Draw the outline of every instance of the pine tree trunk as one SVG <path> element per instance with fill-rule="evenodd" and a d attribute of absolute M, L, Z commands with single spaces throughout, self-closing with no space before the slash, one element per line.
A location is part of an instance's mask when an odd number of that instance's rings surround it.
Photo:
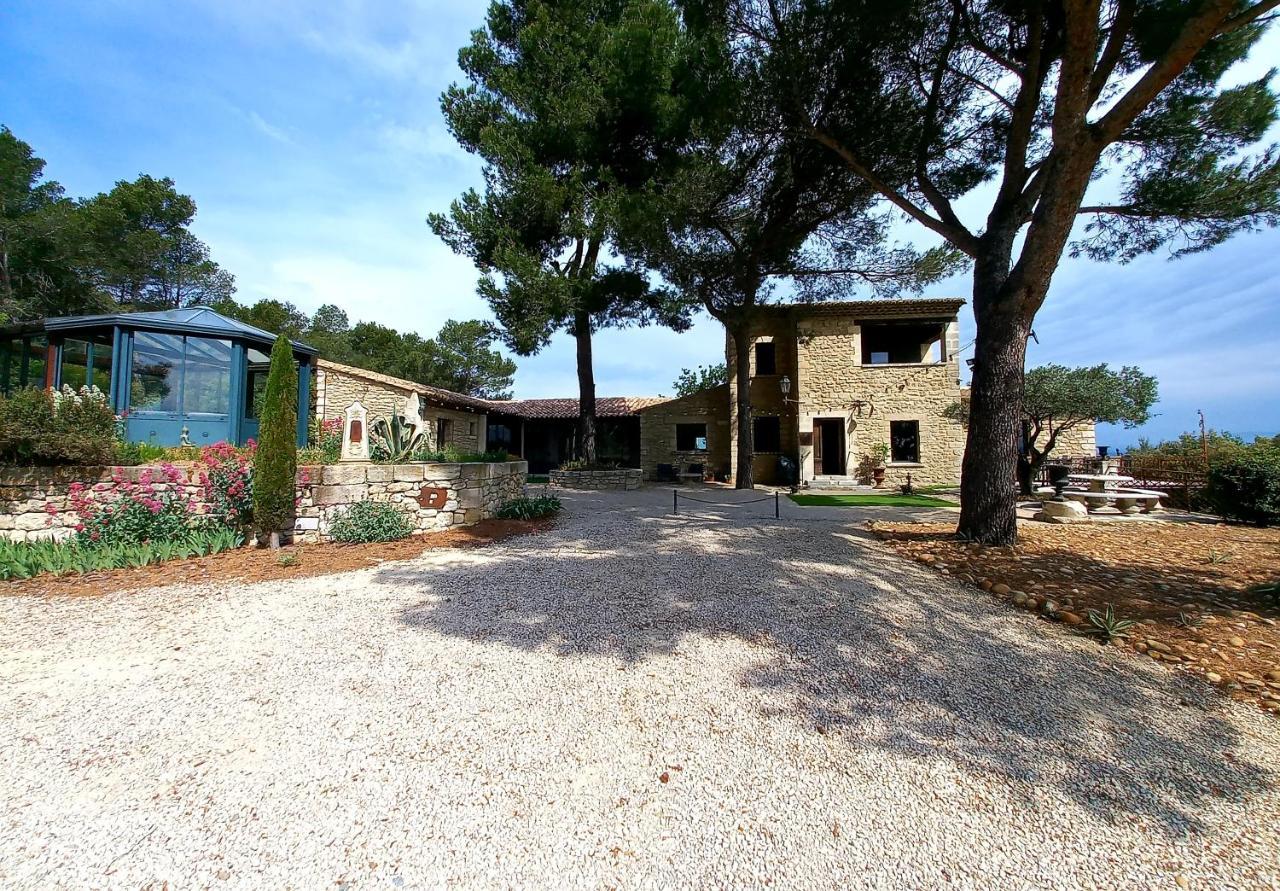
<path fill-rule="evenodd" d="M 574 330 L 579 388 L 580 415 L 579 420 L 578 457 L 589 465 L 593 465 L 597 462 L 596 439 L 596 394 L 594 378 L 592 350 L 592 334 L 589 314 L 580 312 L 575 315 Z"/>
<path fill-rule="evenodd" d="M 750 395 L 750 365 L 751 339 L 747 325 L 743 324 L 729 328 L 733 340 L 735 355 L 736 407 L 737 415 L 737 458 L 735 470 L 735 489 L 754 489 L 753 463 L 754 451 Z"/>
<path fill-rule="evenodd" d="M 975 272 L 974 305 L 977 330 L 975 361 L 972 374 L 969 420 L 961 483 L 961 513 L 957 534 L 964 539 L 992 545 L 1010 545 L 1016 542 L 1016 495 L 1021 429 L 1025 355 L 1029 324 L 1013 304 L 1002 296 L 1005 276 L 1000 270 L 983 274 L 981 259 Z"/>

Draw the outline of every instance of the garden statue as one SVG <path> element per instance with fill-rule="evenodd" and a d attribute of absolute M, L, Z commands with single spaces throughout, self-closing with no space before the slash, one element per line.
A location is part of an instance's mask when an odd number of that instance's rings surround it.
<path fill-rule="evenodd" d="M 345 413 L 341 453 L 341 462 L 370 461 L 367 416 L 367 409 L 357 400 L 347 408 Z"/>
<path fill-rule="evenodd" d="M 414 390 L 406 400 L 402 414 L 411 430 L 411 438 L 415 438 L 425 431 L 425 423 L 422 416 L 421 402 L 418 393 Z"/>

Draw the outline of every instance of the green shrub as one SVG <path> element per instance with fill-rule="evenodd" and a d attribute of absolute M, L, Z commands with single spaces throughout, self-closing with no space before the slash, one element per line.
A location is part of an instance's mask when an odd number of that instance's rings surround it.
<path fill-rule="evenodd" d="M 61 393 L 35 389 L 20 390 L 7 397 L 0 397 L 0 463 L 27 465 L 109 465 L 115 459 L 117 444 L 117 420 L 104 393 L 96 388 L 85 387 L 76 393 L 66 386 Z"/>
<path fill-rule="evenodd" d="M 58 574 L 83 573 L 112 569 L 142 566 L 177 559 L 214 554 L 240 547 L 244 542 L 244 536 L 233 529 L 205 528 L 187 528 L 177 539 L 136 543 L 120 542 L 108 544 L 83 542 L 75 539 L 64 541 L 15 542 L 0 540 L 0 579 L 23 579 L 46 573 Z"/>
<path fill-rule="evenodd" d="M 155 463 L 168 458 L 173 450 L 147 442 L 117 441 L 113 463 L 120 466 L 134 466 Z"/>
<path fill-rule="evenodd" d="M 280 532 L 288 525 L 294 511 L 297 461 L 297 397 L 298 379 L 291 344 L 282 334 L 273 346 L 260 423 L 260 432 L 253 472 L 253 522 L 260 542 L 268 540 L 272 547 L 279 547 Z"/>
<path fill-rule="evenodd" d="M 1280 524 L 1280 448 L 1268 447 L 1251 449 L 1213 466 L 1210 471 L 1204 497 L 1211 511 L 1224 518 L 1262 526 Z"/>
<path fill-rule="evenodd" d="M 355 504 L 332 524 L 329 535 L 339 542 L 355 543 L 385 542 L 405 538 L 413 532 L 414 525 L 404 513 L 389 502 L 364 500 Z"/>
<path fill-rule="evenodd" d="M 562 503 L 558 498 L 549 495 L 534 497 L 519 497 L 508 501 L 501 505 L 495 513 L 496 517 L 503 519 L 532 520 L 541 518 L 555 514 L 562 509 Z"/>
<path fill-rule="evenodd" d="M 412 453 L 410 460 L 414 462 L 441 463 L 488 463 L 505 462 L 511 459 L 509 455 L 505 450 L 497 450 L 478 453 L 463 452 L 451 445 L 446 445 L 443 449 L 435 450 L 423 447 L 419 448 Z"/>

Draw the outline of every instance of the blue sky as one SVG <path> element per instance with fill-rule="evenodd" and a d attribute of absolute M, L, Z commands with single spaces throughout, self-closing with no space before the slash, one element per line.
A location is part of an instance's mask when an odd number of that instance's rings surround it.
<path fill-rule="evenodd" d="M 455 146 L 438 111 L 438 94 L 458 77 L 456 51 L 483 20 L 484 3 L 470 2 L 231 0 L 189 3 L 9 1 L 0 6 L 0 119 L 48 161 L 47 172 L 75 195 L 89 195 L 142 173 L 172 177 L 200 206 L 194 229 L 238 280 L 240 300 L 279 297 L 310 310 L 325 302 L 338 303 L 352 316 L 430 335 L 448 318 L 486 317 L 488 308 L 475 295 L 476 270 L 433 238 L 423 219 L 480 180 L 478 163 Z M 1032 344 L 1030 362 L 1137 364 L 1160 379 L 1162 398 L 1156 418 L 1140 431 L 1100 430 L 1099 442 L 1119 446 L 1144 435 L 1159 438 L 1194 428 L 1197 408 L 1203 408 L 1211 426 L 1252 434 L 1280 432 L 1280 230 L 1239 237 L 1210 253 L 1172 262 L 1155 255 L 1121 266 L 1065 259 L 1035 326 L 1041 345 Z M 668 394 L 678 368 L 716 361 L 724 356 L 721 329 L 705 317 L 685 335 L 655 329 L 603 332 L 596 342 L 596 375 L 601 395 Z M 572 343 L 561 337 L 539 356 L 520 360 L 515 393 L 524 397 L 576 394 Z M 1280 38 L 1273 32 L 1237 77 L 1255 76 L 1280 54 Z M 968 297 L 969 281 L 960 276 L 929 289 L 929 294 Z M 981 220 L 980 195 L 960 206 Z M 972 318 L 964 309 L 962 344 L 972 339 Z"/>

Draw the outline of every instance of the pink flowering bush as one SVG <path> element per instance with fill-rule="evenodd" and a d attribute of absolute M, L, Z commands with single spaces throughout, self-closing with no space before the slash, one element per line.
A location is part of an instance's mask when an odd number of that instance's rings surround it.
<path fill-rule="evenodd" d="M 182 471 L 170 464 L 165 464 L 156 469 L 149 468 L 143 471 L 136 482 L 126 479 L 119 470 L 113 478 L 114 490 L 101 485 L 86 488 L 82 483 L 73 483 L 69 490 L 70 504 L 79 519 L 76 527 L 77 539 L 83 545 L 137 544 L 146 542 L 175 541 L 185 538 L 189 530 L 194 505 L 184 494 L 185 481 Z"/>
<path fill-rule="evenodd" d="M 198 481 L 202 489 L 204 501 L 209 505 L 209 518 L 224 525 L 237 528 L 247 526 L 250 520 L 252 508 L 252 460 L 257 444 L 250 439 L 243 450 L 224 442 L 218 443 L 203 450 L 199 459 Z"/>

